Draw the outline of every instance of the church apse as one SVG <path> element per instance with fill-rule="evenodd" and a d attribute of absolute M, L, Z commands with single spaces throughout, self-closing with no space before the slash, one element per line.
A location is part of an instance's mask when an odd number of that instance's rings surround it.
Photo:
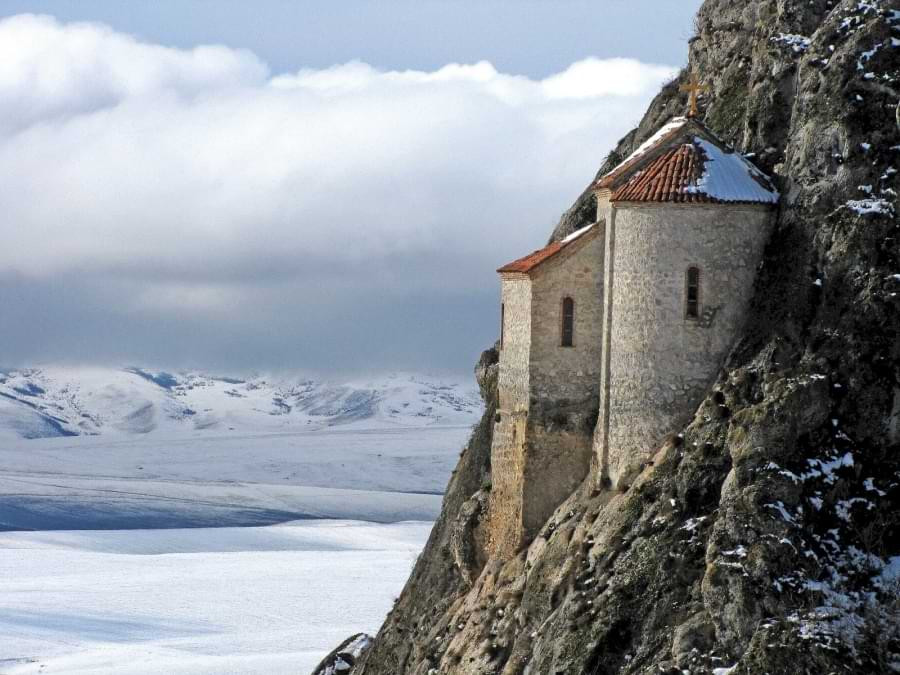
<path fill-rule="evenodd" d="M 628 485 L 642 463 L 651 458 L 665 438 L 688 420 L 715 378 L 743 320 L 752 291 L 754 276 L 768 236 L 769 209 L 761 206 L 710 207 L 636 203 L 615 208 L 615 239 L 611 294 L 609 298 L 608 385 L 603 402 L 606 425 L 597 427 L 597 452 L 603 475 L 614 488 Z"/>

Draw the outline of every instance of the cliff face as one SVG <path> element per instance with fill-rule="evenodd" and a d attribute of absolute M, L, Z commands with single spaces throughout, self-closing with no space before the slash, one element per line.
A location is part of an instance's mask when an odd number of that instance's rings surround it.
<path fill-rule="evenodd" d="M 759 272 L 751 315 L 716 384 L 687 427 L 665 446 L 626 492 L 592 492 L 583 485 L 552 516 L 530 547 L 509 561 L 486 561 L 482 551 L 490 477 L 491 432 L 496 408 L 496 352 L 486 352 L 477 370 L 488 407 L 452 478 L 441 515 L 405 589 L 369 651 L 353 666 L 355 674 L 448 673 L 614 673 L 707 672 L 756 673 L 900 672 L 900 533 L 897 508 L 900 494 L 900 229 L 896 215 L 900 142 L 896 112 L 900 78 L 900 6 L 896 0 L 827 2 L 823 0 L 707 0 L 697 17 L 697 34 L 690 44 L 690 65 L 713 88 L 704 112 L 705 124 L 779 179 L 782 198 L 778 221 Z M 603 174 L 670 117 L 684 112 L 685 100 L 674 81 L 657 96 L 639 127 L 623 139 L 600 170 Z M 586 192 L 562 218 L 552 238 L 563 236 L 593 220 L 591 198 Z"/>

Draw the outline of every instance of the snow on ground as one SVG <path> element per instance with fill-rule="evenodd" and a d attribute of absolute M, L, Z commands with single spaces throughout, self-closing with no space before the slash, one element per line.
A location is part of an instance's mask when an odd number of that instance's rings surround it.
<path fill-rule="evenodd" d="M 357 416 L 342 425 L 305 424 L 299 412 L 290 424 L 270 427 L 267 414 L 251 408 L 224 424 L 201 428 L 160 412 L 174 400 L 159 383 L 151 383 L 137 398 L 154 395 L 154 427 L 145 433 L 119 429 L 109 420 L 122 419 L 121 409 L 133 409 L 134 396 L 120 390 L 91 410 L 106 410 L 97 434 L 28 439 L 9 433 L 0 437 L 0 674 L 29 673 L 305 673 L 351 633 L 376 631 L 405 581 L 440 508 L 441 495 L 481 406 L 446 414 L 392 418 L 392 408 L 411 397 L 381 394 L 372 416 Z M 56 398 L 7 379 L 6 386 L 49 407 Z M 317 393 L 318 408 L 356 410 L 345 391 L 333 405 Z M 98 390 L 82 386 L 74 401 L 96 400 Z M 447 393 L 424 394 L 413 384 L 423 406 Z M 289 405 L 295 406 L 302 397 L 295 393 Z M 10 406 L 29 407 L 6 398 Z"/>
<path fill-rule="evenodd" d="M 469 433 L 469 426 L 363 430 L 339 428 L 316 432 L 217 434 L 190 432 L 186 434 L 107 440 L 103 436 L 0 441 L 0 529 L 110 529 L 185 526 L 263 525 L 305 518 L 337 518 L 386 522 L 435 519 L 439 509 L 442 492 Z"/>
<path fill-rule="evenodd" d="M 328 651 L 353 632 L 376 632 L 407 577 L 432 524 L 409 522 L 385 525 L 343 521 L 300 521 L 269 527 L 119 531 L 18 532 L 0 534 L 0 672 L 9 675 L 32 673 L 202 674 L 255 673 L 308 673 Z"/>

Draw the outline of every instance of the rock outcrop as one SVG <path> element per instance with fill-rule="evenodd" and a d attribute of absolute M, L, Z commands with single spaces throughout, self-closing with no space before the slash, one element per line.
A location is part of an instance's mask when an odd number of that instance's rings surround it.
<path fill-rule="evenodd" d="M 496 406 L 496 351 L 487 353 L 477 368 L 487 411 L 464 452 L 446 493 L 443 511 L 403 593 L 371 646 L 353 668 L 354 675 L 530 673 L 534 674 L 691 673 L 900 673 L 900 531 L 897 508 L 900 486 L 900 230 L 896 213 L 900 143 L 896 109 L 900 84 L 900 8 L 897 1 L 707 0 L 698 14 L 689 64 L 712 89 L 703 114 L 707 125 L 779 180 L 782 200 L 777 224 L 759 272 L 750 320 L 715 384 L 687 427 L 677 430 L 627 489 L 611 493 L 582 486 L 553 514 L 531 545 L 509 560 L 488 560 L 483 552 L 483 520 L 490 483 L 490 444 Z M 684 112 L 686 100 L 677 88 L 687 71 L 657 96 L 639 127 L 623 139 L 599 172 L 604 173 L 670 117 Z M 587 191 L 563 217 L 552 235 L 557 239 L 589 223 L 595 212 Z"/>
<path fill-rule="evenodd" d="M 371 647 L 372 641 L 371 636 L 360 632 L 346 639 L 320 662 L 311 675 L 347 675 L 352 669 L 359 657 Z"/>

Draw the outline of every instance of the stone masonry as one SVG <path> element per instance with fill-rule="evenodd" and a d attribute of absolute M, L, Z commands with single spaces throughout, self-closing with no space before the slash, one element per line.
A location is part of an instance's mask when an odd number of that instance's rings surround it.
<path fill-rule="evenodd" d="M 602 476 L 615 487 L 626 485 L 637 470 L 658 449 L 667 434 L 678 428 L 694 410 L 718 371 L 740 328 L 752 294 L 753 280 L 769 234 L 770 207 L 762 205 L 692 205 L 645 203 L 608 205 L 609 236 L 607 240 L 610 278 L 606 293 L 608 368 L 601 395 L 601 417 L 595 433 L 595 449 Z M 699 319 L 685 318 L 687 268 L 696 267 L 700 272 Z"/>
<path fill-rule="evenodd" d="M 509 557 L 531 540 L 555 510 L 590 473 L 595 487 L 624 489 L 669 436 L 687 421 L 717 374 L 744 321 L 778 196 L 767 177 L 741 156 L 728 149 L 702 125 L 686 117 L 669 121 L 652 140 L 596 183 L 597 223 L 501 268 L 503 320 L 499 372 L 499 406 L 493 435 L 488 549 L 495 558 Z M 573 345 L 563 346 L 563 304 L 566 297 L 574 301 Z"/>
<path fill-rule="evenodd" d="M 513 552 L 536 531 L 557 506 L 587 475 L 591 457 L 591 433 L 596 417 L 600 375 L 600 342 L 596 339 L 602 318 L 602 266 L 603 226 L 602 222 L 554 255 L 526 272 L 502 272 L 503 325 L 499 377 L 500 406 L 493 434 L 490 547 L 496 556 Z M 572 347 L 561 346 L 562 304 L 566 296 L 574 300 L 574 338 Z"/>

